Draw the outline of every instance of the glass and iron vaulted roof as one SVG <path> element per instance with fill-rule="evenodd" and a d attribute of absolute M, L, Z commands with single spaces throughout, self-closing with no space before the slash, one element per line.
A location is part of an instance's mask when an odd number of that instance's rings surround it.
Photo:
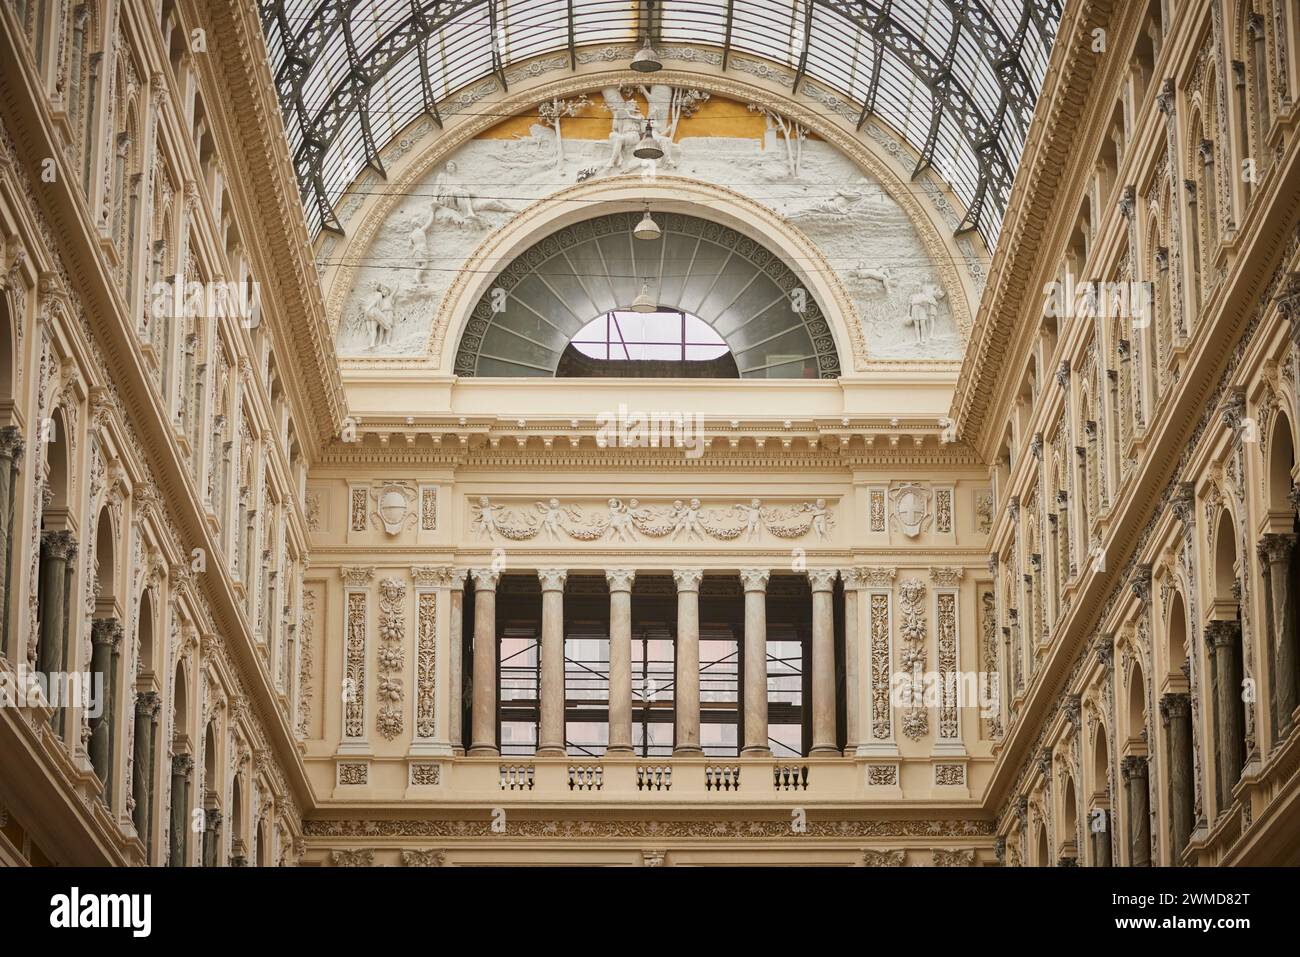
<path fill-rule="evenodd" d="M 452 95 L 471 83 L 492 78 L 506 90 L 511 65 L 560 50 L 574 69 L 586 47 L 625 47 L 628 60 L 647 37 L 658 49 L 692 44 L 720 50 L 723 69 L 737 55 L 769 61 L 791 72 L 796 93 L 809 80 L 829 88 L 859 108 L 859 128 L 875 115 L 909 141 L 919 156 L 915 173 L 929 167 L 950 184 L 967 210 L 957 231 L 978 230 L 990 248 L 997 236 L 1061 12 L 1062 0 L 259 0 L 262 23 L 309 227 L 342 232 L 333 205 L 366 165 L 383 174 L 381 149 L 411 121 L 426 113 L 439 125 L 456 109 Z"/>

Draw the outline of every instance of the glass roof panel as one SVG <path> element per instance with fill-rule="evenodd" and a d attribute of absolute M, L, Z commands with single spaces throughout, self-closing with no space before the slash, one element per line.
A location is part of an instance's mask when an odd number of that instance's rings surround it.
<path fill-rule="evenodd" d="M 291 0 L 259 0 L 268 57 L 278 90 L 285 128 L 310 228 L 340 231 L 333 206 L 366 165 L 382 172 L 379 152 L 412 121 L 426 111 L 439 123 L 448 98 L 481 81 L 507 84 L 506 66 L 561 51 L 576 61 L 583 46 L 637 46 L 648 36 L 654 44 L 707 46 L 772 62 L 796 74 L 796 86 L 811 78 L 851 100 L 861 111 L 862 123 L 873 114 L 907 140 L 919 156 L 917 170 L 928 167 L 948 182 L 967 209 L 959 230 L 977 229 L 991 247 L 995 241 L 1061 12 L 1062 0 L 660 0 Z"/>

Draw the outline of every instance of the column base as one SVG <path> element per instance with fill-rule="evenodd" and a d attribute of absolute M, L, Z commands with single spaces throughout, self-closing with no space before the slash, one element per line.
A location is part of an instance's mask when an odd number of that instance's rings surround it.
<path fill-rule="evenodd" d="M 754 747 L 752 748 L 743 748 L 740 753 L 740 756 L 754 758 L 772 758 L 772 753 L 770 748 L 760 747 Z"/>
<path fill-rule="evenodd" d="M 553 746 L 545 746 L 538 748 L 535 752 L 535 756 L 542 757 L 549 757 L 566 756 L 567 752 L 563 747 Z"/>
<path fill-rule="evenodd" d="M 634 748 L 630 745 L 608 745 L 606 751 L 606 755 L 615 754 L 621 755 L 634 753 Z"/>
<path fill-rule="evenodd" d="M 702 747 L 696 746 L 675 747 L 673 751 L 673 756 L 688 756 L 701 755 L 704 753 Z"/>
<path fill-rule="evenodd" d="M 468 756 L 499 756 L 499 750 L 496 746 L 486 745 L 472 745 L 468 752 Z"/>
<path fill-rule="evenodd" d="M 809 756 L 818 755 L 829 755 L 838 756 L 842 753 L 839 748 L 832 745 L 817 745 L 810 748 Z"/>

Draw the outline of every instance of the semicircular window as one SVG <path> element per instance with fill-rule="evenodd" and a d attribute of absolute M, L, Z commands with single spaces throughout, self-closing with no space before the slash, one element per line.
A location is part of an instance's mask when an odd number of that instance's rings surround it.
<path fill-rule="evenodd" d="M 659 239 L 641 240 L 631 235 L 642 214 L 616 213 L 573 224 L 543 239 L 509 264 L 475 306 L 456 353 L 455 372 L 461 376 L 623 376 L 664 377 L 837 378 L 841 370 L 829 324 L 818 303 L 779 256 L 733 229 L 689 215 L 655 213 L 662 232 Z M 633 351 L 622 353 L 616 343 L 628 333 L 609 329 L 610 318 L 638 316 L 633 336 L 668 337 L 669 325 L 677 324 L 678 361 L 642 351 L 640 359 L 630 361 Z"/>

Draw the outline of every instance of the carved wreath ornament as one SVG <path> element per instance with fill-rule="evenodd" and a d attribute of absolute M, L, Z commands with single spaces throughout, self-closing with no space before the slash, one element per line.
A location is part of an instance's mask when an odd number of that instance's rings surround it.
<path fill-rule="evenodd" d="M 486 495 L 471 507 L 474 531 L 488 540 L 527 541 L 541 537 L 550 540 L 636 542 L 639 536 L 672 541 L 701 541 L 709 538 L 722 541 L 755 540 L 765 533 L 780 539 L 798 539 L 812 532 L 820 541 L 826 539 L 835 520 L 826 500 L 765 507 L 758 498 L 732 505 L 702 506 L 699 498 L 677 499 L 670 504 L 644 505 L 635 499 L 610 498 L 603 509 L 563 504 L 556 498 L 512 508 L 493 503 Z"/>

